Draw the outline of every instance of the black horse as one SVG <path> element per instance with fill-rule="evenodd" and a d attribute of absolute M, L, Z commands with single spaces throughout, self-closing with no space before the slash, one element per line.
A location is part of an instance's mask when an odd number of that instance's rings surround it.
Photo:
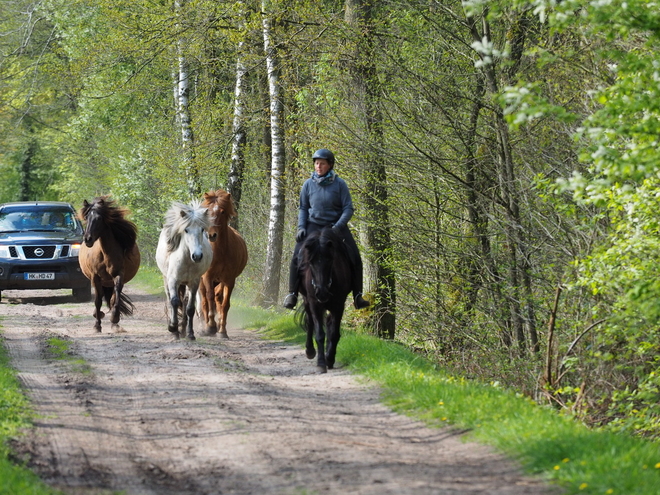
<path fill-rule="evenodd" d="M 311 360 L 317 355 L 312 339 L 316 340 L 318 350 L 317 369 L 318 373 L 325 373 L 334 366 L 337 347 L 340 337 L 340 324 L 344 311 L 346 298 L 351 290 L 351 266 L 347 250 L 341 238 L 330 228 L 325 228 L 309 235 L 301 247 L 299 254 L 300 286 L 299 291 L 303 299 L 304 315 L 304 327 L 307 333 L 306 346 L 306 355 Z M 327 349 L 325 349 L 326 333 L 327 329 Z"/>

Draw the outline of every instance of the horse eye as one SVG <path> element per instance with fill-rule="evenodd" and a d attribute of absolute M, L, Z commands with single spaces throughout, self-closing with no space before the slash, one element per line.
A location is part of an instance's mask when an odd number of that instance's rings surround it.
<path fill-rule="evenodd" d="M 188 233 L 188 229 L 186 227 L 184 230 L 185 233 Z"/>

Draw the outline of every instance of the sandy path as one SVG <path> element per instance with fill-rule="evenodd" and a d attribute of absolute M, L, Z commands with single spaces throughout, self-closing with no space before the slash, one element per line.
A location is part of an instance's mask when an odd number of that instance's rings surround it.
<path fill-rule="evenodd" d="M 200 337 L 196 342 L 173 341 L 166 329 L 163 299 L 127 289 L 137 307 L 134 316 L 121 320 L 125 333 L 109 333 L 110 325 L 104 321 L 103 334 L 93 332 L 92 303 L 76 303 L 64 292 L 3 291 L 0 312 L 2 331 L 15 367 L 40 415 L 33 434 L 14 447 L 31 458 L 30 465 L 46 482 L 71 494 L 99 494 L 121 489 L 127 494 L 298 494 L 540 494 L 557 493 L 538 481 L 522 476 L 514 464 L 480 445 L 462 442 L 456 432 L 432 429 L 391 411 L 379 402 L 379 390 L 357 382 L 345 369 L 335 369 L 322 376 L 314 373 L 314 361 L 306 360 L 303 349 L 261 339 L 253 332 L 230 326 L 230 340 Z M 91 373 L 82 374 L 48 358 L 44 351 L 46 338 L 55 335 L 72 340 L 75 353 L 91 365 Z"/>

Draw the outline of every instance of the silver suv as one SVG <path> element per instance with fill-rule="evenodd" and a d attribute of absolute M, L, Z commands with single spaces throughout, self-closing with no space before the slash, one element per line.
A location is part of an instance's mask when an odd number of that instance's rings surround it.
<path fill-rule="evenodd" d="M 40 201 L 6 203 L 0 205 L 0 291 L 10 289 L 71 289 L 75 299 L 82 302 L 91 300 L 91 285 L 80 269 L 78 256 L 83 236 L 83 229 L 71 204 L 63 202 L 45 202 Z"/>

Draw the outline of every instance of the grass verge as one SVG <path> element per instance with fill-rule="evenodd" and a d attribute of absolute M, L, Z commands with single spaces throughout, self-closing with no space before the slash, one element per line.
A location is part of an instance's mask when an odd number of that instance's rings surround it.
<path fill-rule="evenodd" d="M 133 279 L 128 283 L 152 295 L 159 295 L 164 294 L 163 281 L 163 276 L 160 271 L 156 266 L 142 265 Z"/>
<path fill-rule="evenodd" d="M 450 426 L 468 431 L 466 438 L 493 446 L 519 462 L 527 472 L 541 477 L 559 485 L 568 494 L 641 495 L 656 495 L 660 493 L 660 444 L 642 439 L 607 431 L 590 429 L 569 417 L 561 415 L 551 408 L 540 406 L 530 399 L 494 384 L 485 384 L 449 375 L 426 360 L 395 343 L 344 330 L 338 349 L 337 360 L 383 387 L 386 401 L 393 409 L 424 421 L 432 427 Z M 242 317 L 243 321 L 253 320 L 246 327 L 259 329 L 266 337 L 296 344 L 304 344 L 304 335 L 290 314 L 280 315 L 250 308 L 251 317 Z M 239 312 L 247 310 L 237 305 L 231 310 Z"/>
<path fill-rule="evenodd" d="M 71 371 L 75 373 L 79 373 L 85 375 L 89 375 L 93 372 L 91 366 L 82 358 L 76 355 L 72 348 L 74 343 L 70 340 L 61 337 L 53 336 L 46 339 L 46 350 L 50 359 L 64 362 Z"/>
<path fill-rule="evenodd" d="M 12 461 L 8 444 L 9 440 L 20 435 L 21 430 L 30 426 L 33 415 L 29 402 L 23 394 L 15 372 L 10 366 L 9 358 L 5 347 L 0 345 L 0 494 L 53 495 L 61 493 L 50 488 L 39 480 L 37 476 L 28 469 Z"/>

